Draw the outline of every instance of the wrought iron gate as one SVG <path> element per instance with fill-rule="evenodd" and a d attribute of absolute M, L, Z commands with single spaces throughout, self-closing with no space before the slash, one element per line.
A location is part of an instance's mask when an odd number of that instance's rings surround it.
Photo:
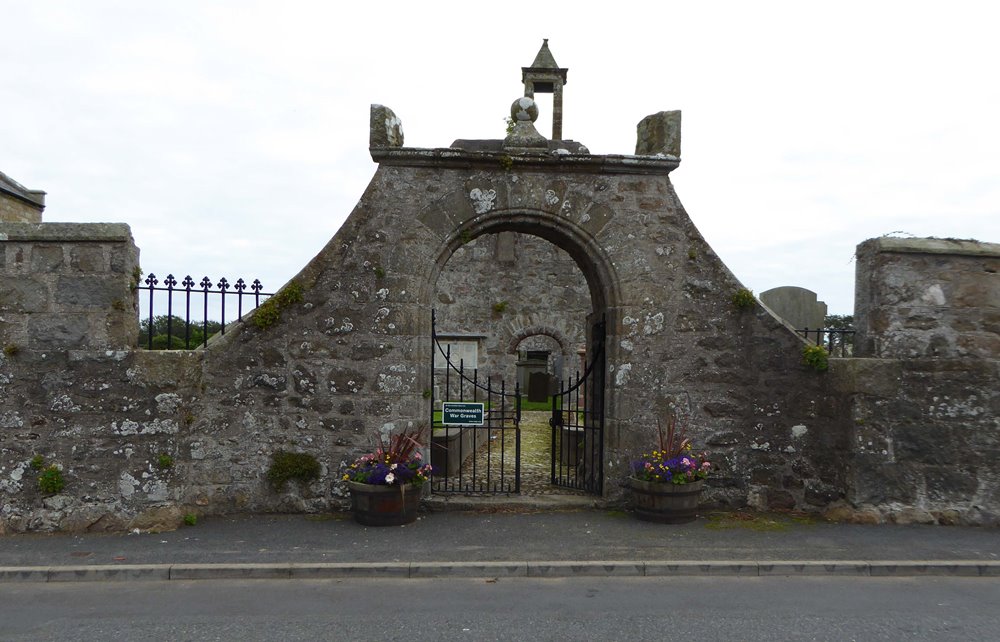
<path fill-rule="evenodd" d="M 435 493 L 462 493 L 501 494 L 520 493 L 521 415 L 521 394 L 518 383 L 510 393 L 501 377 L 498 385 L 491 376 L 480 381 L 477 368 L 466 369 L 463 359 L 453 362 L 450 346 L 442 346 L 437 334 L 436 319 L 432 311 L 431 376 L 430 412 L 431 416 L 431 462 L 434 469 L 431 480 L 431 491 Z M 471 421 L 465 424 L 460 416 L 457 421 L 444 411 L 452 405 L 468 410 Z"/>
<path fill-rule="evenodd" d="M 552 397 L 551 436 L 551 484 L 558 486 L 583 490 L 597 495 L 603 493 L 603 458 L 605 363 L 605 323 L 603 317 L 597 322 L 591 324 L 586 366 L 582 375 L 578 373 L 568 381 L 560 382 L 560 391 Z"/>

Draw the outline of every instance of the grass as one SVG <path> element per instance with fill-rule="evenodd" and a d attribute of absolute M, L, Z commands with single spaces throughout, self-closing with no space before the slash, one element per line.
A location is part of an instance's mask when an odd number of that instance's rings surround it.
<path fill-rule="evenodd" d="M 705 528 L 716 530 L 742 529 L 760 532 L 783 532 L 796 525 L 812 525 L 816 522 L 813 517 L 805 514 L 795 513 L 780 514 L 737 511 L 735 512 L 719 512 L 710 514 Z"/>

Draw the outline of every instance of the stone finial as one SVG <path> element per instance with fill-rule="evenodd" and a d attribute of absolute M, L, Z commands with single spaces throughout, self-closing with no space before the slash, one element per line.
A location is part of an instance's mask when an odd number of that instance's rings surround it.
<path fill-rule="evenodd" d="M 385 147 L 403 147 L 404 137 L 401 121 L 390 108 L 372 103 L 370 115 L 370 135 L 369 144 L 370 148 Z"/>
<path fill-rule="evenodd" d="M 637 141 L 635 155 L 665 155 L 680 158 L 681 148 L 681 110 L 663 111 L 647 116 L 637 124 Z"/>
<path fill-rule="evenodd" d="M 531 98 L 522 97 L 515 100 L 511 106 L 511 118 L 514 122 L 513 129 L 504 141 L 503 148 L 507 150 L 516 150 L 520 149 L 527 150 L 539 148 L 548 149 L 548 142 L 537 130 L 534 125 L 534 121 L 538 118 L 538 106 Z"/>

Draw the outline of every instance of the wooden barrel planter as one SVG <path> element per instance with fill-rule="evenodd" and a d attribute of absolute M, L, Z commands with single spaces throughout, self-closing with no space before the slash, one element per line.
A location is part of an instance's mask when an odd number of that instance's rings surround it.
<path fill-rule="evenodd" d="M 673 524 L 693 521 L 696 517 L 698 504 L 704 480 L 699 480 L 685 484 L 655 483 L 628 478 L 628 487 L 630 491 L 632 508 L 639 519 L 656 522 Z"/>
<path fill-rule="evenodd" d="M 348 485 L 351 495 L 352 510 L 355 521 L 366 526 L 396 526 L 414 522 L 417 518 L 417 511 L 421 494 L 421 488 L 409 484 L 403 485 L 375 485 L 348 481 Z"/>

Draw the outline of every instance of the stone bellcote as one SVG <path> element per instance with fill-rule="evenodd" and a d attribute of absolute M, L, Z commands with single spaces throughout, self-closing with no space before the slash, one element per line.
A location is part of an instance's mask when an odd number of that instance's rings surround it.
<path fill-rule="evenodd" d="M 562 90 L 567 81 L 568 68 L 559 68 L 548 47 L 548 39 L 544 39 L 543 43 L 530 67 L 522 67 L 522 80 L 524 84 L 525 97 L 534 98 L 535 93 L 553 93 L 552 132 L 551 140 L 562 140 Z"/>

